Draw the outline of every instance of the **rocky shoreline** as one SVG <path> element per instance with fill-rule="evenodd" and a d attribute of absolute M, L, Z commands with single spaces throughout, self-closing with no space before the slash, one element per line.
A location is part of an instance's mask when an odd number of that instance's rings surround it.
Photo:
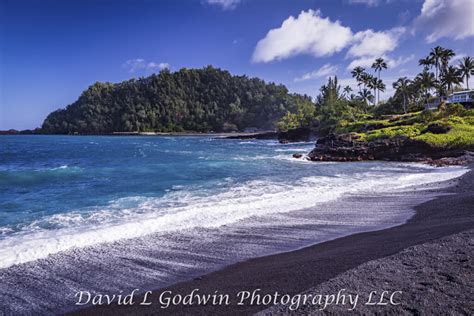
<path fill-rule="evenodd" d="M 464 149 L 438 148 L 421 141 L 402 136 L 386 139 L 382 139 L 368 142 L 359 140 L 352 134 L 343 134 L 339 135 L 331 134 L 317 140 L 315 148 L 307 155 L 307 159 L 313 161 L 335 161 L 339 162 L 377 160 L 416 162 L 425 162 L 434 165 L 451 165 L 468 164 L 472 159 L 471 148 Z M 294 155 L 295 158 L 301 158 L 301 156 Z"/>
<path fill-rule="evenodd" d="M 317 139 L 316 138 L 314 131 L 308 128 L 298 128 L 285 131 L 278 131 L 259 132 L 247 134 L 240 134 L 232 135 L 224 137 L 226 139 L 261 139 L 265 140 L 272 139 L 277 139 L 281 143 L 306 142 Z"/>

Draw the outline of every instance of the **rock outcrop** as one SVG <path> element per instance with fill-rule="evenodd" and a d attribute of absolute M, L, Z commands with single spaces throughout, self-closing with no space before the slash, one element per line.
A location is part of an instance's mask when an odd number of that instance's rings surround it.
<path fill-rule="evenodd" d="M 367 142 L 354 139 L 351 134 L 334 135 L 332 134 L 318 140 L 315 148 L 308 154 L 308 158 L 313 161 L 353 161 L 376 160 L 407 161 L 431 161 L 449 157 L 454 158 L 465 155 L 465 150 L 461 149 L 452 149 L 436 148 L 422 141 L 411 139 L 407 137 L 398 137 Z"/>
<path fill-rule="evenodd" d="M 278 135 L 278 132 L 275 132 L 271 131 L 269 132 L 265 132 L 246 134 L 242 134 L 232 135 L 224 137 L 222 138 L 229 139 L 277 139 Z"/>

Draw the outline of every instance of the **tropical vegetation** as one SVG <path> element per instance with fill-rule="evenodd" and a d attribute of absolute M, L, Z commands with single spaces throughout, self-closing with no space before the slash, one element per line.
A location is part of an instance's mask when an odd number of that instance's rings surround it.
<path fill-rule="evenodd" d="M 52 112 L 45 120 L 42 126 L 43 133 L 78 134 L 99 134 L 117 132 L 172 132 L 187 131 L 206 132 L 213 131 L 217 132 L 242 130 L 248 127 L 254 127 L 270 129 L 287 113 L 295 113 L 299 117 L 294 125 L 304 125 L 313 124 L 307 117 L 312 117 L 314 108 L 309 96 L 290 94 L 285 86 L 272 83 L 267 83 L 260 79 L 243 76 L 233 76 L 228 72 L 209 66 L 202 69 L 182 69 L 176 72 L 165 70 L 145 78 L 133 79 L 116 84 L 97 82 L 82 93 L 78 100 L 65 108 Z"/>
<path fill-rule="evenodd" d="M 355 139 L 368 141 L 399 136 L 404 136 L 418 139 L 426 142 L 434 146 L 446 147 L 457 146 L 474 146 L 474 110 L 467 110 L 460 104 L 444 104 L 444 97 L 455 91 L 462 90 L 462 83 L 468 89 L 468 80 L 474 73 L 474 62 L 472 57 L 463 57 L 457 66 L 452 63 L 455 53 L 451 50 L 437 46 L 431 50 L 427 57 L 420 59 L 419 64 L 422 68 L 419 74 L 412 78 L 402 77 L 393 82 L 394 94 L 385 101 L 380 100 L 379 93 L 385 91 L 386 87 L 381 77 L 381 72 L 389 67 L 383 58 L 377 58 L 372 65 L 375 74 L 368 73 L 365 68 L 359 66 L 350 71 L 359 89 L 355 95 L 349 86 L 342 88 L 338 83 L 338 77 L 330 77 L 327 83 L 321 87 L 320 92 L 314 103 L 314 114 L 310 111 L 305 112 L 312 118 L 300 118 L 299 122 L 305 122 L 306 126 L 311 127 L 324 134 L 331 132 L 336 133 L 354 133 Z M 428 127 L 431 123 L 441 126 L 449 126 L 449 132 L 441 134 L 433 134 Z M 290 126 L 285 126 L 286 120 L 280 120 L 280 128 L 289 128 L 300 127 L 295 122 Z M 425 110 L 427 103 L 437 103 L 439 107 L 433 110 Z M 291 116 L 288 112 L 286 117 Z"/>
<path fill-rule="evenodd" d="M 451 107 L 444 104 L 442 99 L 454 91 L 461 90 L 463 82 L 468 89 L 468 81 L 474 73 L 474 62 L 472 57 L 463 57 L 456 66 L 453 61 L 455 54 L 452 50 L 437 46 L 431 50 L 427 56 L 419 60 L 421 72 L 412 78 L 402 77 L 393 82 L 394 94 L 386 100 L 381 100 L 380 93 L 387 89 L 382 74 L 391 65 L 382 58 L 374 60 L 371 73 L 362 67 L 355 67 L 351 72 L 357 87 L 356 92 L 349 86 L 341 87 L 337 77 L 330 77 L 320 89 L 317 97 L 313 99 L 306 95 L 290 94 L 285 86 L 245 76 L 233 76 L 228 72 L 209 66 L 202 69 L 184 69 L 174 72 L 164 70 L 145 78 L 133 79 L 119 83 L 95 83 L 82 93 L 78 100 L 65 108 L 51 113 L 45 120 L 42 126 L 43 133 L 69 133 L 160 132 L 178 131 L 215 132 L 243 130 L 247 127 L 286 130 L 302 127 L 313 129 L 321 134 L 349 132 L 358 133 L 359 139 L 366 140 L 403 135 L 416 138 L 437 145 L 470 143 L 474 140 L 472 110 L 454 114 Z M 453 128 L 445 135 L 431 135 L 426 126 L 432 123 L 449 125 Z M 424 110 L 427 104 L 436 101 L 441 105 L 434 111 Z"/>

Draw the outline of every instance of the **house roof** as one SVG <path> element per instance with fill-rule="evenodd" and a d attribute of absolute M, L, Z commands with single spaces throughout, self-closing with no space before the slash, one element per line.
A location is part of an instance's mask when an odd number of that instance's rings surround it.
<path fill-rule="evenodd" d="M 471 90 L 467 90 L 455 92 L 449 95 L 456 95 L 469 93 L 474 92 L 474 91 L 472 88 Z"/>

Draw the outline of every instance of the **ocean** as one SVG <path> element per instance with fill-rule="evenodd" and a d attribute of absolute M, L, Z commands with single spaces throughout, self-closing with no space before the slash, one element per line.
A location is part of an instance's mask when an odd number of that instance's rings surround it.
<path fill-rule="evenodd" d="M 357 232 L 380 229 L 401 224 L 413 215 L 413 205 L 433 197 L 430 189 L 434 184 L 461 176 L 469 169 L 461 167 L 434 168 L 423 164 L 390 162 L 318 163 L 292 158 L 293 153 L 309 153 L 315 143 L 280 144 L 271 140 L 231 140 L 202 136 L 157 137 L 81 136 L 0 136 L 0 310 L 15 313 L 37 313 L 62 312 L 74 309 L 74 294 L 80 290 L 107 292 L 139 288 L 143 290 L 168 285 L 249 258 L 294 249 Z"/>

